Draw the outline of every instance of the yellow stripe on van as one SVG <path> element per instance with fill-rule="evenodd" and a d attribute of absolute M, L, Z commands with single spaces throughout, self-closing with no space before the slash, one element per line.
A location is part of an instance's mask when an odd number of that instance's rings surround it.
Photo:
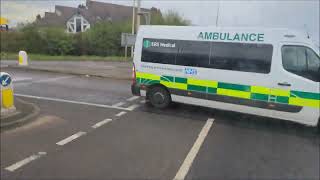
<path fill-rule="evenodd" d="M 142 78 L 152 80 L 160 80 L 160 76 L 158 75 L 151 74 L 147 73 L 136 72 L 136 77 L 138 78 Z"/>
<path fill-rule="evenodd" d="M 218 82 L 217 81 L 207 80 L 201 80 L 190 78 L 188 78 L 187 81 L 188 84 L 192 85 L 196 85 L 200 86 L 207 87 L 217 88 L 218 84 Z"/>
<path fill-rule="evenodd" d="M 271 89 L 270 94 L 276 96 L 283 96 L 290 97 L 290 90 L 275 89 Z"/>
<path fill-rule="evenodd" d="M 318 108 L 320 107 L 320 100 L 303 99 L 301 99 L 303 98 L 290 97 L 289 100 L 289 104 L 291 105 L 302 106 L 306 106 Z"/>
<path fill-rule="evenodd" d="M 187 84 L 181 83 L 177 83 L 165 81 L 160 81 L 160 84 L 165 85 L 167 87 L 176 89 L 187 90 Z"/>
<path fill-rule="evenodd" d="M 251 95 L 251 93 L 249 92 L 240 91 L 234 90 L 224 89 L 218 88 L 217 90 L 217 94 L 222 95 L 236 97 L 247 99 L 250 99 Z"/>
<path fill-rule="evenodd" d="M 270 88 L 268 88 L 261 86 L 251 86 L 251 93 L 267 94 L 270 94 Z"/>

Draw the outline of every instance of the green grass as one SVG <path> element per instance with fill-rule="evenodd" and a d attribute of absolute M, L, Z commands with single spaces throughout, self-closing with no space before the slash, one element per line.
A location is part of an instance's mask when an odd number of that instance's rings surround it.
<path fill-rule="evenodd" d="M 62 56 L 55 56 L 39 54 L 28 54 L 28 55 L 31 60 L 38 61 L 130 61 L 133 59 L 130 57 L 129 56 L 126 60 L 124 56 L 105 56 L 107 57 L 99 56 L 68 56 L 70 55 Z M 1 59 L 4 60 L 18 60 L 18 53 L 5 53 L 1 52 Z"/>

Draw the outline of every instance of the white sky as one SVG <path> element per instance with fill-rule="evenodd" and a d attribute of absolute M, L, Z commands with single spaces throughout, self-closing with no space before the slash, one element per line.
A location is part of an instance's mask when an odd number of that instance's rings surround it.
<path fill-rule="evenodd" d="M 283 27 L 297 29 L 304 32 L 308 31 L 310 34 L 313 40 L 319 44 L 319 13 L 320 5 L 319 0 L 284 0 L 280 2 L 279 1 L 263 0 L 251 1 L 211 0 L 197 0 L 141 0 L 141 6 L 148 8 L 154 7 L 158 8 L 163 12 L 172 9 L 179 12 L 184 17 L 190 20 L 195 25 L 215 25 L 218 6 L 220 6 L 219 21 L 219 26 L 254 26 L 277 27 Z M 19 22 L 33 21 L 37 14 L 42 14 L 46 11 L 54 11 L 54 4 L 77 7 L 76 6 L 81 3 L 85 3 L 85 0 L 4 0 L 0 0 L 1 4 L 1 16 L 10 19 L 10 25 L 14 25 Z M 133 4 L 133 0 L 97 0 L 100 1 L 130 6 Z"/>

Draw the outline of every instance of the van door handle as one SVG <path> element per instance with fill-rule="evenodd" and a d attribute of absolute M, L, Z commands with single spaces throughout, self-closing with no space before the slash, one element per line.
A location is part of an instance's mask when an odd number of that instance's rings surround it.
<path fill-rule="evenodd" d="M 283 86 L 290 86 L 292 85 L 286 82 L 282 82 L 284 83 L 278 83 L 278 85 Z"/>

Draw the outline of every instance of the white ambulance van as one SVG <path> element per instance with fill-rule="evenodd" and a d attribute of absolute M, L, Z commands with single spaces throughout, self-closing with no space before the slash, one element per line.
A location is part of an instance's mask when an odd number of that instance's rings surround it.
<path fill-rule="evenodd" d="M 293 121 L 314 127 L 319 123 L 320 91 L 320 67 L 319 50 L 306 35 L 286 29 L 246 28 L 234 28 L 166 26 L 140 26 L 136 39 L 134 58 L 134 81 L 132 85 L 132 91 L 134 95 L 146 96 L 152 105 L 158 108 L 163 108 L 168 106 L 171 101 L 245 113 Z"/>

